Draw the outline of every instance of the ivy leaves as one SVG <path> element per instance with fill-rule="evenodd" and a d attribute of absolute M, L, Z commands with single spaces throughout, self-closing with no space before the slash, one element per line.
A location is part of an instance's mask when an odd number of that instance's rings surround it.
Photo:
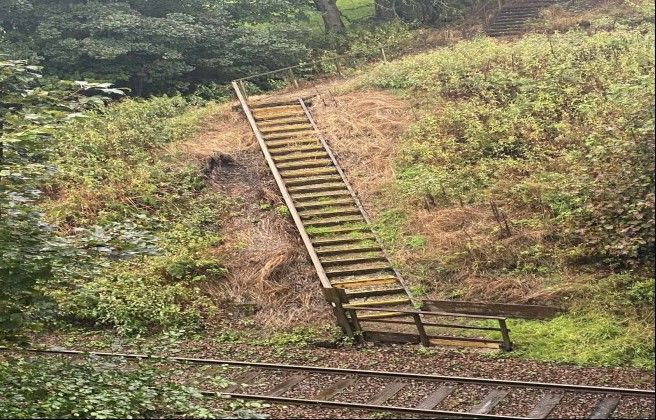
<path fill-rule="evenodd" d="M 38 282 L 47 281 L 52 277 L 53 269 L 61 260 L 73 257 L 75 253 L 65 241 L 55 236 L 50 226 L 43 221 L 40 214 L 33 205 L 42 198 L 42 185 L 56 169 L 48 161 L 53 148 L 52 135 L 57 128 L 86 109 L 105 103 L 105 99 L 93 93 L 118 95 L 124 93 L 104 84 L 60 82 L 45 82 L 38 72 L 39 68 L 21 60 L 1 60 L 0 65 L 0 281 L 0 340 L 20 340 L 18 333 L 25 320 L 24 312 L 32 303 L 35 296 L 34 287 Z"/>

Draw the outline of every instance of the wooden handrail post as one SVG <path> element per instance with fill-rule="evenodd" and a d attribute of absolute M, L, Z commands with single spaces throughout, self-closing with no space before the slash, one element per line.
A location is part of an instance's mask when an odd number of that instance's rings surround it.
<path fill-rule="evenodd" d="M 510 331 L 507 327 L 506 321 L 505 319 L 501 319 L 497 322 L 499 322 L 500 330 L 502 337 L 502 346 L 501 348 L 505 351 L 512 351 L 513 347 L 512 343 L 510 339 L 510 334 L 509 336 Z"/>
<path fill-rule="evenodd" d="M 243 80 L 240 80 L 239 83 L 239 88 L 246 102 L 247 100 L 248 102 L 248 95 L 246 89 L 245 84 Z"/>
<path fill-rule="evenodd" d="M 290 68 L 288 71 L 290 79 L 294 85 L 297 90 L 299 88 L 299 84 L 297 79 L 293 70 L 293 68 Z"/>
<path fill-rule="evenodd" d="M 414 314 L 413 317 L 415 324 L 417 328 L 421 343 L 424 347 L 429 347 L 430 345 L 430 341 L 425 330 L 421 317 L 419 314 Z"/>
<path fill-rule="evenodd" d="M 341 289 L 329 287 L 324 287 L 323 290 L 326 300 L 330 302 L 338 324 L 349 338 L 356 338 L 353 329 L 346 315 L 346 311 L 343 307 L 345 292 Z"/>
<path fill-rule="evenodd" d="M 363 333 L 361 325 L 357 315 L 357 310 L 355 309 L 349 309 L 348 311 L 353 325 L 354 333 L 354 337 L 357 341 L 361 341 L 363 338 Z"/>
<path fill-rule="evenodd" d="M 335 61 L 336 66 L 336 70 L 339 76 L 342 77 L 343 77 L 341 62 L 341 57 L 337 57 Z"/>

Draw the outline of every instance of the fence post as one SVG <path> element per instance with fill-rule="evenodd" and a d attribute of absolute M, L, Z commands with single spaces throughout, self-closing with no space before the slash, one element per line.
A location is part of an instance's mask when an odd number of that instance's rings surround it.
<path fill-rule="evenodd" d="M 383 61 L 384 62 L 386 63 L 387 61 L 387 59 L 384 48 L 382 47 L 381 46 L 381 50 Z"/>
<path fill-rule="evenodd" d="M 421 318 L 419 314 L 416 313 L 412 315 L 417 328 L 420 339 L 421 344 L 425 347 L 429 347 L 430 345 L 430 341 L 427 335 L 423 324 Z"/>
<path fill-rule="evenodd" d="M 345 292 L 343 290 L 336 288 L 324 288 L 323 291 L 326 298 L 331 304 L 332 308 L 337 320 L 338 325 L 342 328 L 345 334 L 350 338 L 354 338 L 354 333 L 353 329 L 346 316 L 346 312 L 343 306 L 342 293 L 345 297 Z"/>
<path fill-rule="evenodd" d="M 513 347 L 511 340 L 509 335 L 510 331 L 507 327 L 506 320 L 504 319 L 499 319 L 499 324 L 502 337 L 502 349 L 505 351 L 512 351 Z"/>
<path fill-rule="evenodd" d="M 335 60 L 336 65 L 336 69 L 339 76 L 342 77 L 343 77 L 341 63 L 341 57 L 337 57 Z"/>
<path fill-rule="evenodd" d="M 299 84 L 295 76 L 294 72 L 292 68 L 291 68 L 287 71 L 289 72 L 289 76 L 295 87 L 297 89 L 299 88 Z"/>

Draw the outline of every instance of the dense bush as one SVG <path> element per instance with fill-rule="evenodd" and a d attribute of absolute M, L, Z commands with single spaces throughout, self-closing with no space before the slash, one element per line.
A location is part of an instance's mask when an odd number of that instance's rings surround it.
<path fill-rule="evenodd" d="M 436 99 L 436 112 L 422 120 L 408 135 L 409 146 L 404 152 L 398 179 L 402 191 L 414 198 L 457 196 L 468 202 L 497 201 L 511 208 L 532 209 L 553 233 L 563 253 L 573 260 L 599 260 L 624 265 L 653 261 L 654 241 L 654 30 L 646 32 L 641 28 L 586 36 L 576 32 L 552 37 L 532 36 L 511 44 L 484 39 L 459 44 L 454 48 L 407 59 L 398 64 L 380 67 L 365 80 L 368 85 L 426 94 Z"/>
<path fill-rule="evenodd" d="M 80 115 L 81 111 L 105 104 L 105 94 L 118 95 L 122 93 L 105 85 L 42 79 L 39 68 L 24 61 L 4 60 L 0 58 L 0 341 L 20 338 L 19 332 L 25 324 L 25 310 L 30 307 L 36 296 L 34 286 L 39 282 L 52 281 L 54 267 L 72 259 L 75 255 L 74 250 L 64 241 L 54 235 L 51 227 L 46 224 L 35 205 L 41 197 L 43 183 L 52 175 L 53 169 L 49 162 L 49 157 L 53 150 L 53 131 Z"/>
<path fill-rule="evenodd" d="M 221 412 L 204 407 L 202 396 L 197 390 L 175 384 L 161 371 L 145 364 L 129 365 L 123 362 L 99 362 L 93 360 L 75 361 L 67 359 L 39 358 L 25 359 L 10 357 L 0 361 L 0 386 L 4 392 L 0 402 L 0 415 L 4 418 L 207 418 L 216 418 Z"/>
<path fill-rule="evenodd" d="M 153 330 L 198 328 L 202 314 L 212 308 L 200 289 L 202 283 L 222 278 L 226 272 L 209 252 L 220 240 L 220 220 L 229 205 L 226 199 L 206 186 L 199 167 L 192 162 L 184 161 L 174 144 L 193 132 L 204 112 L 202 108 L 192 107 L 179 97 L 138 101 L 131 100 L 103 109 L 58 132 L 55 138 L 59 150 L 54 160 L 59 170 L 48 187 L 49 200 L 41 204 L 49 221 L 78 248 L 86 250 L 91 256 L 76 266 L 61 267 L 56 273 L 60 286 L 44 288 L 44 292 L 55 299 L 64 315 L 70 319 L 115 327 L 122 334 L 138 334 Z"/>

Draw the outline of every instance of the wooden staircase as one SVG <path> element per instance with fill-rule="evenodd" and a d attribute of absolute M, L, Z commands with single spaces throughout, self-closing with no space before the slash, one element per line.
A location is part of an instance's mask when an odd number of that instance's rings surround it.
<path fill-rule="evenodd" d="M 501 7 L 496 14 L 492 22 L 488 27 L 486 31 L 487 35 L 495 37 L 519 35 L 525 32 L 525 25 L 530 20 L 539 18 L 541 10 L 558 2 L 561 0 L 527 0 L 523 1 L 517 0 L 508 3 Z"/>
<path fill-rule="evenodd" d="M 303 98 L 273 102 L 249 103 L 242 84 L 235 80 L 233 85 L 240 103 L 302 239 L 323 287 L 324 295 L 332 308 L 338 323 L 347 335 L 356 339 L 401 343 L 420 343 L 426 346 L 440 344 L 500 348 L 507 351 L 513 349 L 504 316 L 432 311 L 419 311 L 400 274 L 391 264 L 371 226 L 369 219 L 329 146 L 318 129 Z M 502 339 L 495 339 L 458 335 L 443 335 L 444 329 L 466 331 L 497 331 Z M 478 321 L 499 323 L 498 329 L 487 324 L 476 326 L 469 323 Z M 444 322 L 444 320 L 465 319 L 467 324 Z"/>
<path fill-rule="evenodd" d="M 412 299 L 399 273 L 394 269 L 372 229 L 367 215 L 337 162 L 333 153 L 319 131 L 303 99 L 275 102 L 248 103 L 239 85 L 234 84 L 244 111 L 311 258 L 324 289 L 339 288 L 345 290 L 349 305 L 361 307 L 386 307 L 400 309 L 412 308 Z M 366 318 L 383 318 L 389 314 L 373 312 L 361 314 Z"/>

